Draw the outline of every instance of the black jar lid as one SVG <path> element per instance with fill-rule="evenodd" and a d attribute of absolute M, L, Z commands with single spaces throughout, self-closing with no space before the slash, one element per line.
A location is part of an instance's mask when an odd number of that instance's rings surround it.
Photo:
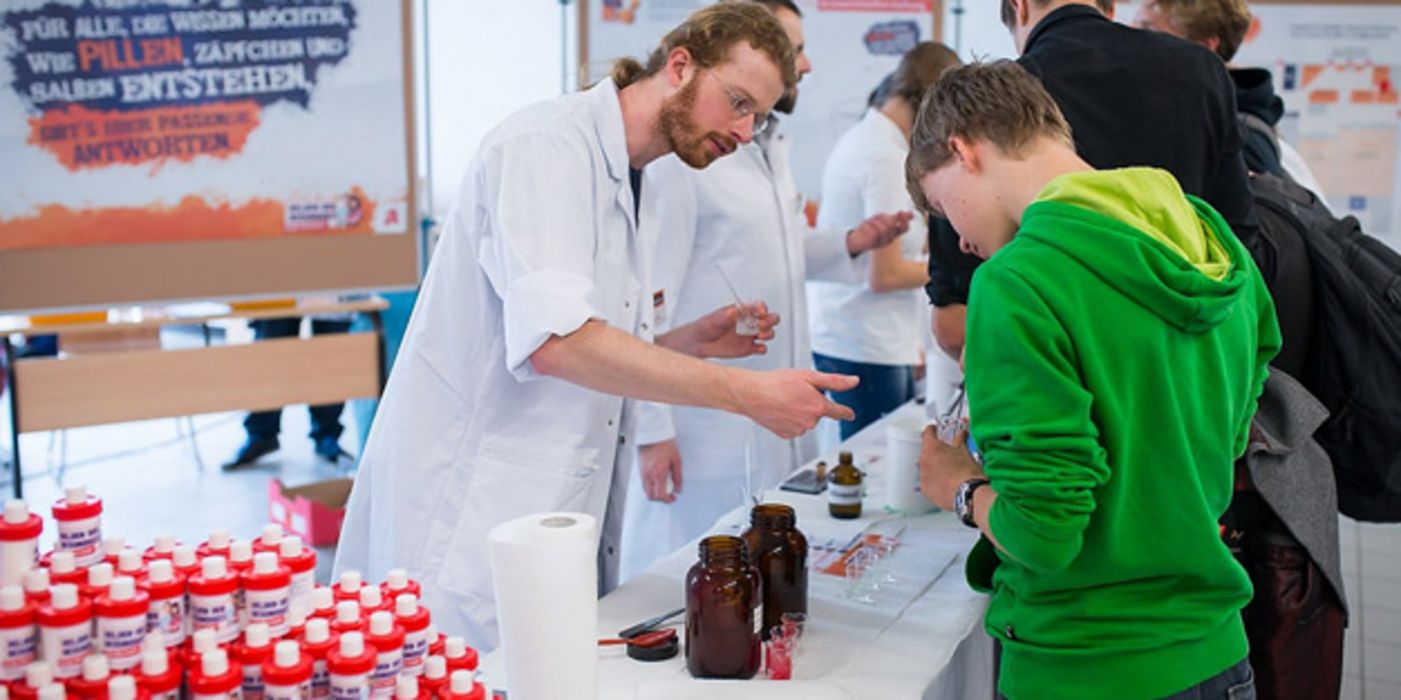
<path fill-rule="evenodd" d="M 649 662 L 666 660 L 675 657 L 679 652 L 679 638 L 674 627 L 640 635 L 629 640 L 626 646 L 627 656 L 636 660 Z"/>

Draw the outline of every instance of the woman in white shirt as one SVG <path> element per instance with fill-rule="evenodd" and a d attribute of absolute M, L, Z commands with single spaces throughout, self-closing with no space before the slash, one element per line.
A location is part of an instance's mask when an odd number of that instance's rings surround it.
<path fill-rule="evenodd" d="M 810 282 L 808 288 L 814 358 L 817 368 L 839 367 L 862 378 L 856 389 L 833 395 L 833 399 L 855 410 L 856 419 L 840 425 L 843 440 L 914 396 L 914 365 L 919 364 L 923 350 L 921 326 L 928 323 L 928 311 L 919 291 L 927 281 L 923 249 L 926 239 L 923 223 L 915 220 L 908 235 L 874 252 L 866 283 Z M 908 150 L 908 137 L 921 97 L 943 71 L 960 63 L 956 53 L 942 44 L 923 41 L 903 56 L 880 100 L 837 142 L 824 168 L 818 226 L 825 229 L 850 229 L 876 212 L 914 211 L 905 184 L 904 164 Z"/>

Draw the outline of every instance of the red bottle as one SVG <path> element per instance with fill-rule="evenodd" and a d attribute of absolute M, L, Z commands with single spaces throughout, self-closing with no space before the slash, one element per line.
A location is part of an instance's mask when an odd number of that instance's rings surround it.
<path fill-rule="evenodd" d="M 333 589 L 324 587 L 318 587 L 313 589 L 310 597 L 311 601 L 311 609 L 309 617 L 324 619 L 329 622 L 335 620 L 337 612 Z"/>
<path fill-rule="evenodd" d="M 429 655 L 425 660 L 423 673 L 419 679 L 420 689 L 432 697 L 437 697 L 446 689 L 448 681 L 448 674 L 446 660 L 442 655 Z"/>
<path fill-rule="evenodd" d="M 400 594 L 411 593 L 417 598 L 421 598 L 421 586 L 419 582 L 410 578 L 404 568 L 389 570 L 386 580 L 382 586 L 386 599 L 395 600 Z"/>
<path fill-rule="evenodd" d="M 82 674 L 78 677 L 70 679 L 65 684 L 71 698 L 76 698 L 80 700 L 102 700 L 106 698 L 108 682 L 111 676 L 107 658 L 103 654 L 98 653 L 87 656 L 82 662 Z"/>
<path fill-rule="evenodd" d="M 139 687 L 135 679 L 127 675 L 115 675 L 109 681 L 105 696 L 110 700 L 150 700 L 150 694 Z"/>
<path fill-rule="evenodd" d="M 454 671 L 451 675 L 448 689 L 439 695 L 440 700 L 487 700 L 485 689 L 481 684 L 476 682 L 473 673 L 468 671 Z"/>
<path fill-rule="evenodd" d="M 173 552 L 171 561 L 175 572 L 187 581 L 194 576 L 201 572 L 200 560 L 194 548 L 187 545 L 177 545 Z"/>
<path fill-rule="evenodd" d="M 337 583 L 332 586 L 333 596 L 337 602 L 347 600 L 359 602 L 359 590 L 364 586 L 362 575 L 357 571 L 349 570 L 342 573 Z"/>
<path fill-rule="evenodd" d="M 150 630 L 161 632 L 166 647 L 176 647 L 184 642 L 187 613 L 187 584 L 185 578 L 174 570 L 173 560 L 168 559 L 155 559 L 150 562 L 147 577 L 143 585 L 150 600 L 150 606 L 147 618 L 147 625 Z"/>
<path fill-rule="evenodd" d="M 21 583 L 24 572 L 34 567 L 38 561 L 38 548 L 39 538 L 43 528 L 43 521 L 39 515 L 30 513 L 26 503 L 22 500 L 13 499 L 5 502 L 3 518 L 0 518 L 0 586 L 17 584 Z"/>
<path fill-rule="evenodd" d="M 328 622 L 323 619 L 313 619 L 308 621 L 301 643 L 301 650 L 312 662 L 311 699 L 322 700 L 330 696 L 330 685 L 328 659 L 328 654 L 337 644 L 337 639 L 330 634 Z"/>
<path fill-rule="evenodd" d="M 447 664 L 449 675 L 458 670 L 475 671 L 478 667 L 478 652 L 466 644 L 464 638 L 457 636 L 451 636 L 446 639 L 444 649 L 444 655 Z"/>
<path fill-rule="evenodd" d="M 146 549 L 143 555 L 145 561 L 150 562 L 161 559 L 169 560 L 173 558 L 175 548 L 180 545 L 173 535 L 167 534 L 160 534 L 155 537 L 152 545 Z"/>
<path fill-rule="evenodd" d="M 432 700 L 432 697 L 427 690 L 420 687 L 418 680 L 415 676 L 402 676 L 397 680 L 394 696 L 395 700 Z"/>
<path fill-rule="evenodd" d="M 107 592 L 114 576 L 114 566 L 106 562 L 99 562 L 88 568 L 86 580 L 79 584 L 79 592 L 82 597 L 91 601 Z"/>
<path fill-rule="evenodd" d="M 180 665 L 192 672 L 200 666 L 204 654 L 217 649 L 229 650 L 227 646 L 219 642 L 215 631 L 211 629 L 203 629 L 195 632 L 185 644 L 179 655 Z"/>
<path fill-rule="evenodd" d="M 114 580 L 109 590 L 95 600 L 96 622 L 95 648 L 106 657 L 113 670 L 124 671 L 140 664 L 141 645 L 147 631 L 147 616 L 150 608 L 148 595 L 143 591 L 137 590 L 133 578 L 121 576 Z"/>
<path fill-rule="evenodd" d="M 369 632 L 366 638 L 376 651 L 376 664 L 370 678 L 370 690 L 372 698 L 392 698 L 395 693 L 395 683 L 402 670 L 405 633 L 392 614 L 386 611 L 379 611 L 370 616 Z M 366 588 L 365 590 L 379 590 L 376 588 Z"/>
<path fill-rule="evenodd" d="M 309 607 L 312 602 L 312 592 L 315 588 L 315 572 L 317 557 L 315 550 L 305 546 L 300 536 L 292 535 L 283 538 L 278 549 L 280 563 L 288 568 L 291 573 L 291 603 L 293 607 Z"/>
<path fill-rule="evenodd" d="M 360 589 L 359 602 L 362 616 L 368 620 L 373 613 L 383 611 L 393 613 L 393 602 L 384 598 L 382 591 L 378 586 L 364 586 Z"/>
<path fill-rule="evenodd" d="M 111 565 L 115 572 L 118 562 L 119 555 L 124 551 L 130 549 L 126 543 L 124 537 L 114 536 L 106 539 L 102 541 L 103 561 Z"/>
<path fill-rule="evenodd" d="M 243 679 L 242 669 L 238 663 L 230 661 L 225 650 L 215 649 L 204 654 L 198 667 L 191 671 L 189 681 L 192 700 L 229 700 L 238 698 Z"/>
<path fill-rule="evenodd" d="M 129 576 L 139 583 L 146 577 L 147 571 L 142 553 L 134 549 L 127 548 L 118 555 L 115 572 L 115 576 Z"/>
<path fill-rule="evenodd" d="M 77 567 L 74 552 L 63 550 L 58 550 L 46 554 L 42 563 L 49 571 L 50 585 L 65 583 L 80 585 L 87 580 L 87 572 L 86 567 Z"/>
<path fill-rule="evenodd" d="M 262 622 L 249 625 L 245 631 L 243 640 L 232 645 L 230 651 L 232 657 L 242 666 L 242 700 L 263 700 L 264 691 L 263 664 L 272 658 L 273 647 L 268 626 Z"/>
<path fill-rule="evenodd" d="M 38 643 L 38 632 L 35 606 L 27 601 L 23 592 L 18 586 L 7 586 L 0 590 L 0 681 L 13 684 L 24 678 L 26 667 L 37 659 Z"/>
<path fill-rule="evenodd" d="M 232 541 L 228 532 L 224 530 L 214 530 L 210 535 L 208 539 L 198 547 L 196 552 L 198 560 L 213 556 L 221 556 L 228 560 Z"/>
<path fill-rule="evenodd" d="M 446 636 L 440 633 L 436 625 L 430 624 L 427 635 L 429 642 L 428 654 L 441 656 L 445 654 Z"/>
<path fill-rule="evenodd" d="M 96 497 L 88 494 L 84 485 L 65 488 L 65 497 L 54 503 L 51 513 L 57 524 L 58 538 L 56 549 L 73 552 L 75 566 L 85 568 L 102 560 L 102 540 L 101 527 L 102 501 Z"/>
<path fill-rule="evenodd" d="M 429 645 L 430 615 L 428 609 L 419 605 L 416 597 L 411 592 L 397 596 L 395 616 L 398 623 L 405 631 L 402 672 L 407 675 L 416 676 L 422 673 L 424 660 L 428 654 Z"/>
<path fill-rule="evenodd" d="M 35 700 L 40 689 L 54 683 L 53 668 L 48 662 L 37 661 L 28 665 L 25 669 L 25 677 L 23 682 L 17 682 L 9 685 L 9 693 L 16 700 Z"/>
<path fill-rule="evenodd" d="M 337 612 L 335 620 L 330 623 L 331 631 L 339 635 L 351 632 L 363 632 L 365 627 L 365 621 L 361 614 L 360 607 L 356 601 L 340 601 L 337 605 Z"/>
<path fill-rule="evenodd" d="M 376 653 L 373 647 L 365 644 L 363 636 L 360 632 L 348 632 L 340 637 L 338 647 L 329 651 L 327 656 L 330 675 L 331 695 L 336 698 L 367 697 L 369 686 L 369 677 L 376 664 Z"/>
<path fill-rule="evenodd" d="M 255 554 L 253 568 L 242 575 L 246 614 L 245 618 L 248 624 L 262 623 L 267 625 L 272 636 L 278 638 L 284 636 L 288 629 L 287 615 L 290 607 L 291 572 L 288 568 L 279 564 L 275 552 L 265 551 Z"/>
<path fill-rule="evenodd" d="M 183 680 L 183 672 L 181 666 L 171 662 L 171 657 L 165 652 L 148 650 L 142 654 L 142 662 L 135 674 L 140 689 L 149 695 L 151 700 L 179 700 L 181 687 Z"/>
<path fill-rule="evenodd" d="M 265 662 L 262 669 L 264 684 L 265 700 L 305 700 L 310 697 L 310 688 L 313 671 L 312 660 L 307 656 L 301 654 L 298 644 L 292 641 L 277 642 L 273 658 Z"/>
<path fill-rule="evenodd" d="M 217 640 L 222 643 L 231 642 L 237 638 L 239 631 L 236 596 L 239 589 L 237 576 L 226 569 L 226 562 L 222 557 L 212 556 L 201 561 L 201 572 L 190 579 L 188 584 L 189 602 L 189 614 L 191 621 L 191 629 L 195 632 L 205 629 L 214 629 Z"/>
<path fill-rule="evenodd" d="M 40 607 L 37 615 L 40 632 L 40 656 L 54 667 L 54 676 L 59 679 L 74 678 L 82 673 L 82 660 L 91 651 L 92 604 L 78 595 L 77 588 L 71 584 L 59 584 L 52 587 L 52 598 L 50 602 Z"/>
<path fill-rule="evenodd" d="M 280 551 L 280 545 L 284 535 L 283 529 L 280 525 L 273 523 L 269 523 L 262 528 L 261 535 L 251 543 L 253 552 L 255 555 L 260 552 L 271 552 L 275 554 Z"/>
<path fill-rule="evenodd" d="M 51 594 L 49 590 L 50 584 L 49 569 L 37 568 L 25 572 L 23 579 L 23 587 L 26 599 L 30 603 L 36 606 L 48 602 Z"/>

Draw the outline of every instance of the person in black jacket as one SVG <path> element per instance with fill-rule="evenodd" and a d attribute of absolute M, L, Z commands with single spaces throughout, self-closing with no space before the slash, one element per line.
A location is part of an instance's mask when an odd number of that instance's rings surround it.
<path fill-rule="evenodd" d="M 1167 35 L 1116 24 L 1104 13 L 1105 0 L 1002 0 L 1002 17 L 1022 54 L 1018 62 L 1040 79 L 1069 122 L 1079 155 L 1098 169 L 1148 165 L 1168 170 L 1177 178 L 1185 192 L 1201 197 L 1217 209 L 1249 248 L 1254 238 L 1253 201 L 1241 155 L 1242 141 L 1236 119 L 1235 88 L 1221 60 L 1207 48 Z M 964 310 L 972 274 L 980 260 L 960 250 L 957 234 L 945 221 L 931 227 L 928 295 L 935 306 L 934 335 L 944 350 L 957 359 L 962 349 Z"/>

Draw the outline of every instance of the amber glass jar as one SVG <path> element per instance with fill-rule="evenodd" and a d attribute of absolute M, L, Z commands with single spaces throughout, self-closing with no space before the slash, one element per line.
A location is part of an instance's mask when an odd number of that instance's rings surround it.
<path fill-rule="evenodd" d="M 830 473 L 827 492 L 828 496 L 829 513 L 836 519 L 852 519 L 860 517 L 862 510 L 863 474 L 854 464 L 852 452 L 842 451 L 839 455 L 839 463 Z"/>
<path fill-rule="evenodd" d="M 761 653 L 758 625 L 762 586 L 758 571 L 748 563 L 746 546 L 741 538 L 727 535 L 706 537 L 699 544 L 700 561 L 691 568 L 686 579 L 686 637 L 685 652 L 688 670 L 694 678 L 751 679 L 760 669 Z"/>
<path fill-rule="evenodd" d="M 796 516 L 792 507 L 781 504 L 761 504 L 753 507 L 751 514 L 751 525 L 741 536 L 746 545 L 750 562 L 759 572 L 762 584 L 763 600 L 761 636 L 766 640 L 771 629 L 781 624 L 782 613 L 807 613 L 807 542 L 805 537 L 796 527 Z"/>

